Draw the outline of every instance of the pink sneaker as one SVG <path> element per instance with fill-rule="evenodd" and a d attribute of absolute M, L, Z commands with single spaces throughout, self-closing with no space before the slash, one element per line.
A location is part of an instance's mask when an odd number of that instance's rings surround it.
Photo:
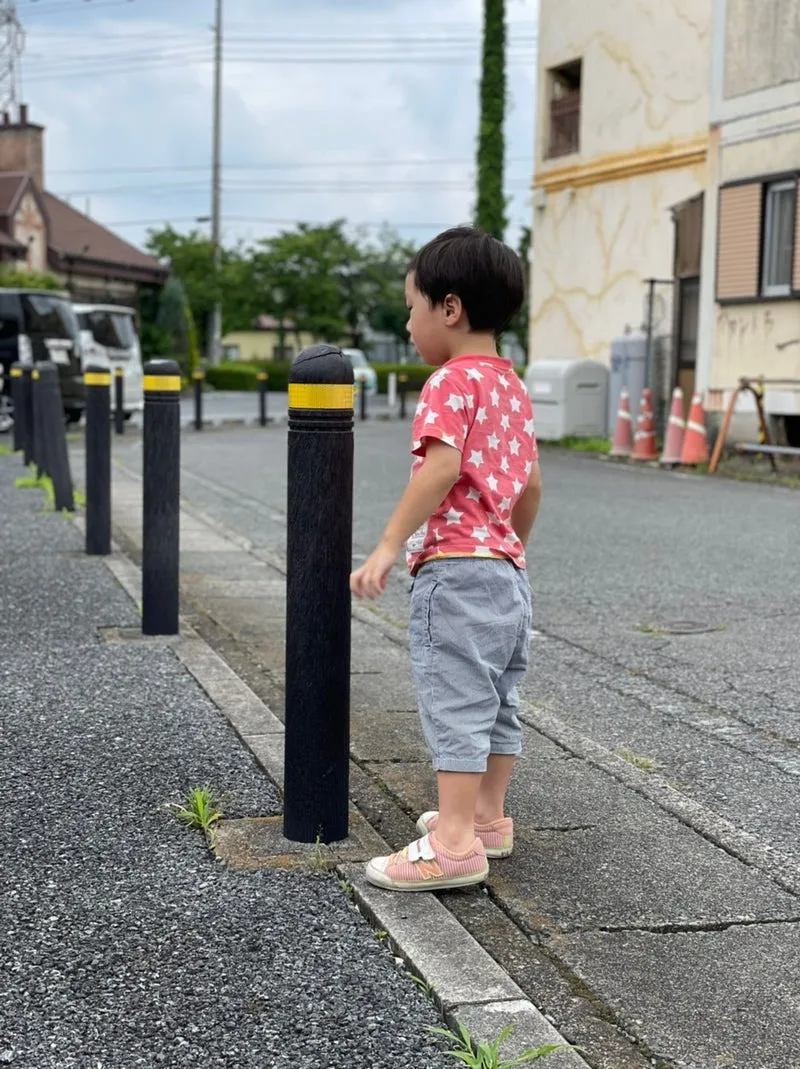
<path fill-rule="evenodd" d="M 513 853 L 513 820 L 506 817 L 484 825 L 475 824 L 475 834 L 483 844 L 487 858 L 507 858 Z M 422 814 L 416 825 L 417 829 L 422 835 L 435 831 L 438 824 L 439 816 L 438 811 L 429 811 Z"/>
<path fill-rule="evenodd" d="M 373 858 L 366 866 L 366 878 L 372 885 L 399 891 L 432 891 L 470 886 L 482 882 L 487 876 L 489 871 L 487 859 L 481 841 L 476 838 L 469 850 L 463 854 L 452 853 L 435 840 L 434 836 L 426 834 L 420 839 L 411 843 L 401 851 L 387 857 Z"/>

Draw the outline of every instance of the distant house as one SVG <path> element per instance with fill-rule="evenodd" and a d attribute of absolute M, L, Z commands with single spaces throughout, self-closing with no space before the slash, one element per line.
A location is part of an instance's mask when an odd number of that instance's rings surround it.
<path fill-rule="evenodd" d="M 0 268 L 54 273 L 76 301 L 116 303 L 139 308 L 145 292 L 160 289 L 170 273 L 162 264 L 51 193 L 44 189 L 44 127 L 29 122 L 27 105 L 20 105 L 18 122 L 12 122 L 8 113 L 4 113 L 0 125 Z"/>
<path fill-rule="evenodd" d="M 307 347 L 314 344 L 317 339 L 309 332 L 299 331 L 295 322 L 290 319 L 279 320 L 269 315 L 260 315 L 256 319 L 251 330 L 230 332 L 222 338 L 223 360 L 251 362 L 255 361 L 262 362 L 282 359 L 290 361 L 301 351 Z"/>

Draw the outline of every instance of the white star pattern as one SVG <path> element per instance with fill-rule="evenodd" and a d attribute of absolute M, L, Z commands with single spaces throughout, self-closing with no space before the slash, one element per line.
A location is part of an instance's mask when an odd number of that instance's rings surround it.
<path fill-rule="evenodd" d="M 412 428 L 412 476 L 426 463 L 424 453 L 426 437 L 432 437 L 457 451 L 460 467 L 459 475 L 440 507 L 429 520 L 425 539 L 410 539 L 406 548 L 410 568 L 435 557 L 466 555 L 486 558 L 504 556 L 523 568 L 525 563 L 524 546 L 512 532 L 511 520 L 514 504 L 528 480 L 538 457 L 534 417 L 524 386 L 508 360 L 500 357 L 477 357 L 467 355 L 453 358 L 445 367 L 435 369 L 420 393 Z"/>
<path fill-rule="evenodd" d="M 417 440 L 412 441 L 412 452 L 416 452 L 421 446 L 421 441 Z"/>

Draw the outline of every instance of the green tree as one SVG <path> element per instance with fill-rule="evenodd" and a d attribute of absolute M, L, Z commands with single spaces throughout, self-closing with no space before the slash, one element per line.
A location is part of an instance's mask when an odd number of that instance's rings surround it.
<path fill-rule="evenodd" d="M 405 297 L 405 280 L 409 264 L 417 250 L 415 245 L 407 241 L 389 226 L 382 228 L 375 240 L 363 246 L 363 255 L 367 271 L 373 283 L 365 310 L 367 320 L 373 329 L 390 334 L 401 343 L 406 343 L 408 339 L 406 327 L 408 319 L 408 310 Z"/>
<path fill-rule="evenodd" d="M 530 278 L 530 254 L 532 239 L 532 231 L 530 227 L 522 227 L 520 234 L 517 252 L 521 259 L 525 282 L 525 295 L 522 307 L 512 322 L 510 328 L 517 338 L 527 357 L 528 354 L 529 310 Z"/>
<path fill-rule="evenodd" d="M 480 89 L 480 115 L 477 157 L 478 183 L 475 219 L 478 226 L 502 241 L 507 223 L 504 190 L 504 128 L 506 85 L 505 60 L 505 0 L 484 0 L 483 56 Z"/>
<path fill-rule="evenodd" d="M 167 281 L 161 293 L 157 317 L 155 325 L 168 341 L 169 354 L 178 360 L 185 375 L 190 374 L 199 363 L 199 350 L 193 314 L 183 284 L 177 277 L 173 276 Z"/>

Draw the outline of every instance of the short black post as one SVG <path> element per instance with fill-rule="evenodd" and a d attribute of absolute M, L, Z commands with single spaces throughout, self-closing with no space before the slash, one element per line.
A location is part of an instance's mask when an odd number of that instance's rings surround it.
<path fill-rule="evenodd" d="M 359 412 L 360 420 L 363 421 L 367 419 L 367 393 L 366 382 L 361 381 L 358 386 L 359 398 Z"/>
<path fill-rule="evenodd" d="M 257 373 L 259 397 L 259 426 L 264 427 L 268 424 L 268 386 L 269 376 L 267 372 L 262 370 Z"/>
<path fill-rule="evenodd" d="M 32 375 L 33 369 L 31 365 L 23 365 L 21 400 L 21 405 L 23 413 L 24 438 L 22 443 L 24 464 L 29 467 L 34 461 L 34 441 L 33 398 Z"/>
<path fill-rule="evenodd" d="M 85 437 L 86 508 L 85 552 L 89 555 L 109 555 L 111 551 L 111 447 L 110 424 L 110 396 L 111 376 L 108 369 L 97 366 L 88 366 L 84 375 L 86 407 L 85 412 L 86 426 Z M 117 405 L 120 400 L 117 392 Z M 115 375 L 115 386 L 118 379 Z"/>
<path fill-rule="evenodd" d="M 400 408 L 399 419 L 406 420 L 406 401 L 408 378 L 408 374 L 401 374 L 398 379 L 399 384 L 400 404 Z"/>
<path fill-rule="evenodd" d="M 23 371 L 21 363 L 14 363 L 10 370 L 11 399 L 13 407 L 13 452 L 24 451 L 24 447 L 26 431 L 25 424 L 25 413 L 22 398 L 23 389 L 22 385 Z"/>
<path fill-rule="evenodd" d="M 354 429 L 353 368 L 339 349 L 328 345 L 315 345 L 300 354 L 291 367 L 289 386 L 288 485 L 287 522 L 284 836 L 292 841 L 330 843 L 348 837 L 350 656 L 351 648 L 351 598 L 348 581 L 351 568 Z"/>
<path fill-rule="evenodd" d="M 180 398 L 181 382 L 179 365 L 173 360 L 158 359 L 147 362 L 144 369 L 143 494 L 142 589 L 142 634 L 147 635 L 176 635 L 179 631 L 179 508 L 180 482 Z"/>
<path fill-rule="evenodd" d="M 124 388 L 124 370 L 121 368 L 116 368 L 114 374 L 114 398 L 115 402 L 114 415 L 114 423 L 116 435 L 120 436 L 124 435 L 125 429 Z"/>
<path fill-rule="evenodd" d="M 53 485 L 55 510 L 59 512 L 63 510 L 74 511 L 73 489 L 68 456 L 65 421 L 58 369 L 50 360 L 36 363 L 33 372 L 34 402 L 37 426 L 37 463 L 40 470 L 48 474 Z"/>
<path fill-rule="evenodd" d="M 35 465 L 37 478 L 41 478 L 44 474 L 48 474 L 47 441 L 45 434 L 43 415 L 43 393 L 40 382 L 39 364 L 35 364 L 31 371 L 31 452 L 33 464 Z"/>
<path fill-rule="evenodd" d="M 203 388 L 205 376 L 205 369 L 197 369 L 193 371 L 194 397 L 194 429 L 201 432 L 203 428 Z"/>

